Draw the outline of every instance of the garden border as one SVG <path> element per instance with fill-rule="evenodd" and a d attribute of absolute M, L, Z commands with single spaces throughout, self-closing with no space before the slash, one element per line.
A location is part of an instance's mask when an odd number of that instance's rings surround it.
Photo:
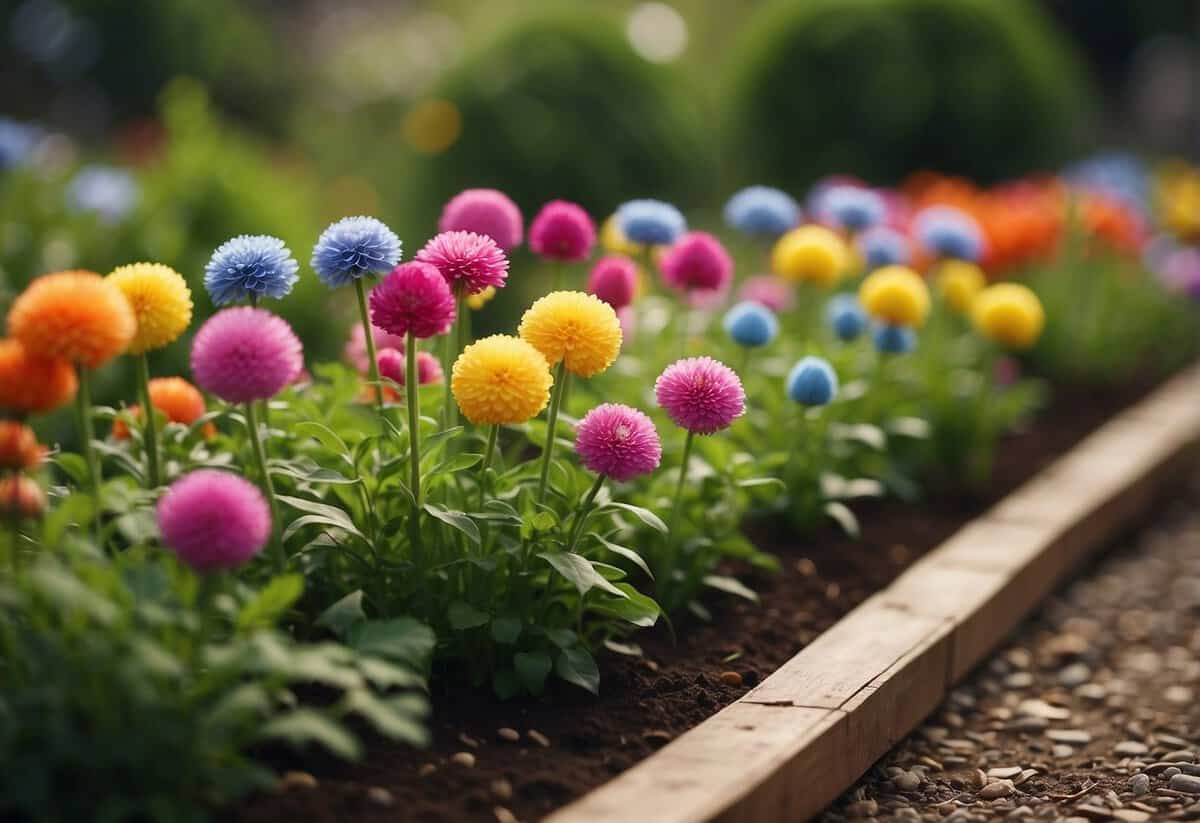
<path fill-rule="evenodd" d="M 857 607 L 743 697 L 621 775 L 546 818 L 547 823 L 610 823 L 615 820 L 672 823 L 804 820 L 820 812 L 938 706 L 948 691 L 1010 633 L 1084 558 L 1118 536 L 1161 495 L 1200 452 L 1200 365 L 1194 365 L 1089 435 L 1081 443 L 914 564 L 892 584 Z"/>

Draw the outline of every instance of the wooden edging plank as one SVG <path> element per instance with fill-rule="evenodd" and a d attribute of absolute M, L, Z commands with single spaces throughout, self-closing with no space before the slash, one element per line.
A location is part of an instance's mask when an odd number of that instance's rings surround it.
<path fill-rule="evenodd" d="M 818 813 L 936 708 L 950 688 L 991 651 L 1086 556 L 1116 536 L 1144 512 L 1200 450 L 1200 366 L 1194 366 L 1086 438 L 1083 442 L 912 566 L 892 584 L 856 608 L 742 698 L 615 779 L 548 817 L 548 823 L 606 823 L 617 820 L 662 823 L 797 821 Z"/>

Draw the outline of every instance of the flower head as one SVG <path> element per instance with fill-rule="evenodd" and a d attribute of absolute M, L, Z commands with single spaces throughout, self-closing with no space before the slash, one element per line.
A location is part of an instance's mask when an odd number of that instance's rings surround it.
<path fill-rule="evenodd" d="M 344 218 L 330 225 L 321 235 L 313 249 L 311 266 L 322 281 L 331 288 L 340 287 L 369 274 L 379 274 L 391 270 L 401 258 L 401 241 L 383 222 L 371 217 L 357 216 Z"/>
<path fill-rule="evenodd" d="M 686 234 L 670 247 L 661 263 L 664 280 L 670 287 L 687 292 L 721 292 L 727 288 L 733 276 L 733 260 L 717 238 L 705 232 L 695 231 Z"/>
<path fill-rule="evenodd" d="M 354 323 L 350 330 L 349 337 L 343 348 L 343 356 L 346 362 L 362 374 L 366 374 L 369 366 L 364 329 L 362 323 Z M 373 338 L 378 349 L 393 348 L 403 353 L 405 349 L 405 340 L 403 336 L 390 334 L 372 323 Z"/>
<path fill-rule="evenodd" d="M 735 372 L 724 364 L 709 357 L 694 357 L 681 360 L 667 367 L 656 380 L 655 391 L 657 402 L 675 424 L 695 434 L 712 434 L 727 427 L 745 412 L 745 394 L 740 380 Z"/>
<path fill-rule="evenodd" d="M 819 210 L 820 216 L 846 231 L 857 232 L 867 229 L 881 222 L 886 214 L 886 205 L 882 197 L 871 189 L 855 185 L 835 184 L 824 189 L 819 196 Z"/>
<path fill-rule="evenodd" d="M 38 443 L 36 436 L 30 427 L 20 422 L 12 420 L 0 420 L 0 469 L 19 471 L 35 467 L 45 458 L 46 449 Z"/>
<path fill-rule="evenodd" d="M 536 301 L 523 315 L 518 332 L 521 338 L 533 345 L 552 366 L 564 360 L 567 371 L 582 377 L 591 377 L 607 369 L 617 357 L 621 346 L 622 334 L 619 321 L 612 307 L 595 296 L 575 291 L 560 291 L 551 293 Z"/>
<path fill-rule="evenodd" d="M 98 368 L 127 349 L 137 329 L 137 321 L 128 300 L 120 289 L 94 272 L 77 270 L 45 275 L 34 280 L 12 304 L 8 317 L 9 333 L 23 344 L 29 353 L 45 358 L 59 358 L 90 368 Z"/>
<path fill-rule="evenodd" d="M 1036 343 L 1044 327 L 1045 315 L 1041 302 L 1034 292 L 1022 284 L 1008 282 L 995 284 L 981 291 L 975 299 L 972 309 L 972 319 L 977 330 L 983 335 L 1006 347 L 1014 349 L 1025 349 Z"/>
<path fill-rule="evenodd" d="M 966 213 L 950 206 L 936 205 L 927 208 L 918 213 L 913 220 L 914 233 L 918 241 L 930 254 L 940 257 L 978 262 L 984 254 L 984 239 L 982 230 L 976 221 Z"/>
<path fill-rule="evenodd" d="M 262 549 L 269 537 L 272 523 L 268 504 L 257 487 L 245 479 L 229 472 L 211 469 L 201 469 L 190 473 L 173 483 L 157 504 L 157 519 L 164 543 L 176 552 L 180 559 L 194 570 L 203 573 L 238 567 L 248 562 Z"/>
<path fill-rule="evenodd" d="M 880 352 L 886 354 L 907 354 L 914 350 L 917 344 L 917 334 L 910 326 L 881 323 L 873 327 L 872 337 L 875 348 Z"/>
<path fill-rule="evenodd" d="M 47 358 L 30 354 L 17 339 L 0 339 L 0 408 L 16 413 L 37 414 L 49 412 L 71 400 L 78 386 L 75 370 L 70 363 L 63 359 Z"/>
<path fill-rule="evenodd" d="M 549 366 L 542 354 L 525 340 L 507 335 L 492 335 L 468 345 L 453 364 L 451 379 L 451 390 L 460 409 L 470 423 L 486 425 L 513 425 L 527 422 L 547 406 L 553 381 Z"/>
<path fill-rule="evenodd" d="M 561 200 L 555 200 L 546 204 L 532 221 L 529 233 L 529 244 L 532 251 L 543 258 L 569 262 L 583 261 L 589 257 L 596 242 L 596 230 L 594 222 L 584 209 L 576 204 Z"/>
<path fill-rule="evenodd" d="M 791 282 L 807 282 L 827 288 L 841 278 L 848 266 L 849 256 L 845 245 L 835 232 L 822 226 L 806 225 L 792 230 L 780 237 L 772 250 L 771 265 L 774 273 Z"/>
<path fill-rule="evenodd" d="M 860 285 L 858 296 L 863 307 L 871 317 L 883 323 L 918 328 L 923 325 L 930 309 L 930 298 L 928 289 L 923 278 L 910 268 L 897 265 L 882 267 L 868 275 Z"/>
<path fill-rule="evenodd" d="M 475 188 L 462 191 L 447 202 L 439 219 L 438 232 L 466 231 L 490 237 L 505 253 L 521 245 L 523 238 L 523 219 L 520 209 L 509 197 L 499 190 L 487 188 Z"/>
<path fill-rule="evenodd" d="M 843 342 L 850 342 L 857 339 L 866 331 L 868 324 L 868 318 L 856 296 L 852 294 L 840 294 L 833 297 L 826 306 L 826 319 L 835 336 Z"/>
<path fill-rule="evenodd" d="M 622 205 L 616 213 L 617 225 L 624 237 L 634 243 L 642 245 L 672 245 L 687 229 L 687 223 L 681 212 L 671 204 L 651 199 L 630 200 Z"/>
<path fill-rule="evenodd" d="M 587 291 L 618 310 L 631 304 L 636 294 L 638 282 L 637 267 L 630 258 L 620 255 L 608 255 L 600 259 L 591 270 L 587 283 Z"/>
<path fill-rule="evenodd" d="M 156 410 L 164 414 L 169 422 L 185 425 L 190 425 L 206 413 L 206 406 L 204 398 L 198 389 L 182 377 L 175 376 L 150 379 L 148 384 L 151 406 Z M 129 438 L 128 426 L 118 417 L 113 424 L 113 437 L 119 441 Z M 210 421 L 204 428 L 205 437 L 212 436 L 217 431 Z M 142 410 L 136 405 L 129 408 L 135 419 L 140 419 Z"/>
<path fill-rule="evenodd" d="M 417 338 L 426 338 L 446 333 L 455 320 L 456 314 L 455 300 L 446 281 L 435 266 L 424 262 L 414 261 L 397 266 L 369 295 L 371 323 L 392 335 L 403 336 L 410 333 Z"/>
<path fill-rule="evenodd" d="M 733 306 L 726 314 L 723 320 L 724 329 L 737 344 L 748 348 L 765 346 L 774 340 L 779 330 L 778 320 L 773 312 L 762 304 L 751 301 L 743 301 Z"/>
<path fill-rule="evenodd" d="M 33 519 L 39 517 L 46 508 L 46 497 L 40 486 L 31 478 L 25 475 L 13 474 L 0 478 L 0 513 L 9 520 Z"/>
<path fill-rule="evenodd" d="M 599 242 L 604 250 L 611 253 L 629 256 L 635 256 L 642 252 L 642 246 L 629 240 L 622 231 L 619 224 L 618 216 L 615 212 L 607 218 L 601 226 L 599 233 Z"/>
<path fill-rule="evenodd" d="M 380 375 L 400 385 L 404 385 L 406 380 L 406 365 L 404 352 L 395 349 L 385 348 L 378 352 L 377 359 Z M 415 356 L 417 368 L 418 384 L 423 385 L 443 382 L 444 376 L 440 361 L 432 354 L 425 351 L 418 351 Z"/>
<path fill-rule="evenodd" d="M 585 467 L 595 473 L 611 477 L 621 483 L 653 471 L 659 466 L 662 452 L 660 438 L 650 418 L 640 410 L 621 404 L 606 403 L 594 408 L 585 415 L 576 428 L 575 449 Z"/>
<path fill-rule="evenodd" d="M 796 363 L 789 373 L 786 380 L 786 389 L 789 398 L 796 403 L 807 406 L 823 406 L 829 404 L 837 394 L 838 386 L 838 378 L 830 363 L 823 358 L 808 356 Z"/>
<path fill-rule="evenodd" d="M 68 206 L 74 211 L 95 213 L 105 224 L 116 224 L 125 218 L 136 206 L 140 198 L 139 184 L 130 173 L 118 167 L 100 164 L 92 164 L 80 169 L 69 182 L 65 194 Z"/>
<path fill-rule="evenodd" d="M 471 294 L 466 297 L 466 303 L 469 309 L 473 311 L 479 311 L 496 296 L 497 291 L 494 286 L 488 286 L 477 294 Z"/>
<path fill-rule="evenodd" d="M 178 338 L 191 322 L 193 305 L 190 291 L 184 278 L 171 267 L 155 263 L 137 263 L 116 268 L 106 279 L 121 290 L 133 310 L 138 328 L 128 348 L 129 353 L 138 354 L 165 346 Z"/>
<path fill-rule="evenodd" d="M 239 403 L 270 398 L 291 382 L 299 373 L 303 366 L 301 343 L 285 320 L 265 310 L 248 307 L 236 307 L 219 311 L 203 325 L 194 338 L 191 353 L 191 369 L 200 387 L 230 403 Z"/>
<path fill-rule="evenodd" d="M 228 240 L 215 250 L 205 269 L 204 285 L 214 304 L 219 307 L 256 295 L 278 299 L 288 296 L 298 278 L 299 265 L 281 239 L 265 235 L 241 235 Z"/>
<path fill-rule="evenodd" d="M 774 275 L 764 274 L 750 277 L 743 284 L 738 293 L 739 299 L 757 302 L 765 306 L 778 314 L 789 311 L 795 306 L 796 298 L 794 287 L 789 283 Z"/>
<path fill-rule="evenodd" d="M 777 236 L 795 227 L 802 218 L 801 210 L 795 199 L 781 190 L 765 186 L 757 185 L 741 189 L 728 200 L 724 208 L 724 219 L 729 226 L 743 233 L 752 235 Z"/>
<path fill-rule="evenodd" d="M 907 265 L 911 262 L 912 252 L 910 243 L 907 237 L 894 229 L 881 225 L 876 225 L 857 235 L 855 241 L 856 247 L 868 270 L 896 264 Z"/>
<path fill-rule="evenodd" d="M 986 285 L 986 277 L 978 265 L 963 260 L 949 259 L 938 265 L 936 270 L 935 281 L 939 293 L 951 309 L 960 314 L 967 314 L 975 298 Z"/>
<path fill-rule="evenodd" d="M 508 274 L 509 259 L 490 237 L 463 231 L 451 231 L 436 235 L 417 253 L 416 260 L 434 265 L 454 292 L 463 287 L 467 294 L 477 294 L 488 287 L 503 288 Z"/>

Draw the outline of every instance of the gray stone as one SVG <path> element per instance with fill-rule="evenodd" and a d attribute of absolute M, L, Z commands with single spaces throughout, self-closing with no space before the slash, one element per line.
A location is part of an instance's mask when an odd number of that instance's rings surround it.
<path fill-rule="evenodd" d="M 1014 784 L 1009 780 L 995 780 L 982 788 L 977 795 L 980 799 L 987 800 L 993 800 L 1008 796 L 1014 792 Z"/>
<path fill-rule="evenodd" d="M 1175 791 L 1196 795 L 1200 794 L 1200 777 L 1182 774 L 1177 774 L 1170 778 L 1169 788 Z"/>
<path fill-rule="evenodd" d="M 1118 756 L 1128 757 L 1138 756 L 1146 754 L 1150 749 L 1144 744 L 1137 741 L 1124 741 L 1114 746 L 1113 753 Z"/>
<path fill-rule="evenodd" d="M 1061 670 L 1058 674 L 1058 679 L 1061 684 L 1069 688 L 1073 688 L 1081 685 L 1085 683 L 1091 678 L 1092 674 L 1090 669 L 1086 664 L 1080 663 L 1074 663 Z"/>
<path fill-rule="evenodd" d="M 1091 734 L 1086 731 L 1079 729 L 1051 729 L 1046 732 L 1047 738 L 1056 743 L 1077 746 L 1087 745 L 1092 739 Z"/>
<path fill-rule="evenodd" d="M 1150 788 L 1150 777 L 1142 772 L 1133 776 L 1129 782 L 1129 786 L 1132 793 L 1136 796 L 1140 796 L 1146 794 Z"/>

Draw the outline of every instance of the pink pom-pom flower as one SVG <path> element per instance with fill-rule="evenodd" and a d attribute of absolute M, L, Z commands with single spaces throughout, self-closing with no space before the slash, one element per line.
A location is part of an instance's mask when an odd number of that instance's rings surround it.
<path fill-rule="evenodd" d="M 567 201 L 555 200 L 546 204 L 535 217 L 530 225 L 529 240 L 531 250 L 543 258 L 566 262 L 577 262 L 589 258 L 596 241 L 596 228 L 593 220 L 581 206 Z"/>
<path fill-rule="evenodd" d="M 454 292 L 464 289 L 466 294 L 477 294 L 489 287 L 502 288 L 505 284 L 509 267 L 508 257 L 490 237 L 467 231 L 450 231 L 435 235 L 417 254 L 415 260 L 433 265 L 440 273 Z"/>
<path fill-rule="evenodd" d="M 193 340 L 190 359 L 192 371 L 198 386 L 230 403 L 239 403 L 269 399 L 294 380 L 303 368 L 302 344 L 286 321 L 264 309 L 243 306 L 223 310 L 212 316 L 200 329 Z"/>
<path fill-rule="evenodd" d="M 587 291 L 595 295 L 618 311 L 632 303 L 637 290 L 637 269 L 633 261 L 622 255 L 608 255 L 600 259 L 591 270 L 587 284 Z"/>
<path fill-rule="evenodd" d="M 345 361 L 363 375 L 367 373 L 369 364 L 364 330 L 361 323 L 355 323 L 351 328 L 349 337 L 343 349 L 343 354 Z M 374 341 L 378 350 L 391 348 L 399 351 L 403 354 L 405 347 L 405 340 L 403 336 L 392 335 L 372 324 Z"/>
<path fill-rule="evenodd" d="M 371 323 L 393 335 L 404 336 L 410 334 L 421 339 L 443 334 L 448 331 L 456 317 L 455 299 L 447 282 L 436 267 L 428 263 L 414 261 L 398 265 L 372 291 L 369 298 Z"/>
<path fill-rule="evenodd" d="M 406 374 L 405 353 L 399 350 L 388 348 L 380 351 L 376 357 L 380 375 L 384 378 L 391 380 L 400 385 L 405 385 Z M 423 385 L 442 382 L 444 374 L 441 365 L 435 356 L 428 352 L 420 351 L 416 353 L 416 360 L 418 379 L 418 384 Z"/>
<path fill-rule="evenodd" d="M 661 268 L 666 284 L 681 291 L 708 291 L 719 292 L 728 287 L 733 275 L 733 260 L 719 240 L 710 233 L 696 231 L 687 233 L 668 250 L 661 263 Z"/>
<path fill-rule="evenodd" d="M 607 403 L 596 407 L 586 414 L 577 426 L 575 448 L 584 466 L 595 473 L 611 477 L 621 483 L 653 471 L 659 466 L 662 453 L 660 438 L 650 418 L 639 410 L 625 405 Z"/>
<path fill-rule="evenodd" d="M 694 357 L 681 360 L 667 367 L 658 378 L 655 385 L 656 400 L 675 424 L 695 434 L 712 434 L 727 427 L 745 412 L 745 394 L 740 380 L 735 372 L 724 364 L 709 357 Z"/>
<path fill-rule="evenodd" d="M 440 232 L 466 231 L 489 237 L 506 253 L 519 246 L 523 239 L 523 219 L 520 209 L 509 197 L 499 190 L 487 188 L 466 189 L 447 202 L 440 217 L 438 227 Z"/>
<path fill-rule="evenodd" d="M 796 300 L 795 289 L 788 283 L 773 275 L 756 275 L 747 279 L 743 284 L 738 293 L 739 300 L 755 302 L 765 306 L 777 314 L 789 311 L 794 307 Z"/>
<path fill-rule="evenodd" d="M 267 542 L 271 529 L 271 516 L 267 501 L 256 486 L 240 476 L 222 470 L 202 469 L 190 473 L 173 483 L 157 504 L 157 519 L 163 541 L 191 568 L 202 573 L 238 567 L 252 559 Z"/>

